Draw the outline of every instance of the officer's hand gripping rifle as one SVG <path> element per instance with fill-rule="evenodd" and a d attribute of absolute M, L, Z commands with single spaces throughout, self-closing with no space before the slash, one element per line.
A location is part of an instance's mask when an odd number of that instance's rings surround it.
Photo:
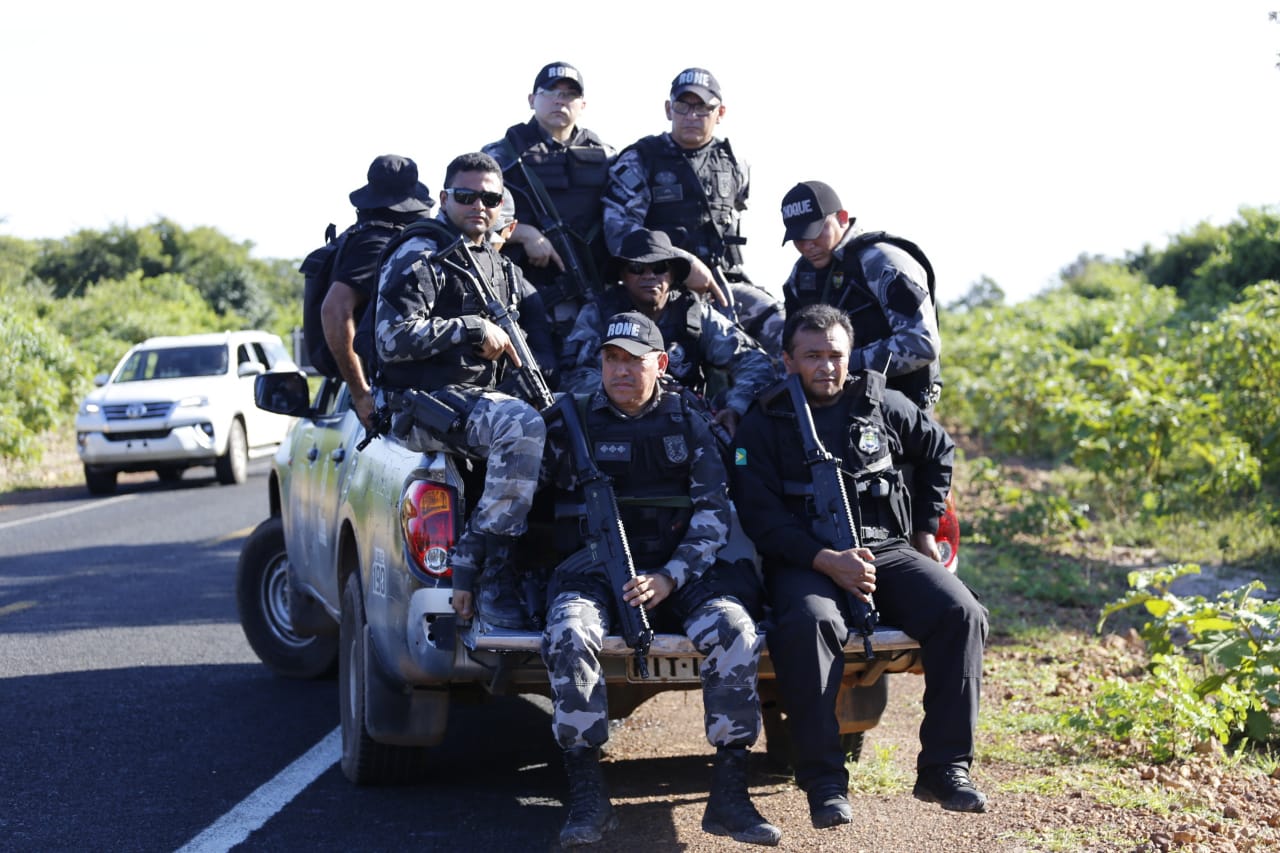
<path fill-rule="evenodd" d="M 862 547 L 858 526 L 851 508 L 844 480 L 837 459 L 826 450 L 818 436 L 799 375 L 791 373 L 786 381 L 796 415 L 806 464 L 810 470 L 813 487 L 813 499 L 816 512 L 815 534 L 831 548 L 842 551 Z M 861 635 L 867 659 L 874 658 L 871 639 L 877 625 L 877 614 L 870 594 L 865 602 L 846 589 L 845 596 L 853 624 L 849 628 Z"/>
<path fill-rule="evenodd" d="M 622 636 L 627 645 L 634 649 L 638 669 L 643 679 L 648 677 L 647 655 L 654 635 L 643 604 L 633 606 L 624 599 L 623 586 L 637 575 L 610 480 L 599 468 L 591 455 L 573 395 L 565 394 L 559 398 L 548 415 L 558 415 L 564 426 L 569 442 L 569 451 L 578 484 L 582 492 L 585 506 L 583 521 L 585 546 L 565 562 L 582 563 L 574 569 L 597 570 L 606 577 L 615 597 Z"/>
<path fill-rule="evenodd" d="M 519 167 L 528 187 L 527 192 L 517 186 L 510 187 L 526 196 L 534 208 L 539 230 L 552 244 L 564 265 L 564 273 L 560 278 L 567 277 L 578 298 L 585 301 L 591 297 L 597 288 L 594 264 L 589 268 L 580 256 L 574 243 L 576 237 L 560 216 L 544 184 L 534 171 L 527 166 L 522 157 L 517 157 L 515 163 Z"/>

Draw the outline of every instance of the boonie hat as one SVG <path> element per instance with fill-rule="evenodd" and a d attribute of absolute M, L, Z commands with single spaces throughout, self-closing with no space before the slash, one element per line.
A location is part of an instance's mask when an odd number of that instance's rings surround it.
<path fill-rule="evenodd" d="M 358 209 L 387 209 L 399 212 L 414 212 L 430 210 L 436 205 L 427 187 L 418 180 L 418 168 L 413 160 L 397 155 L 383 155 L 376 158 L 370 166 L 367 174 L 368 184 L 348 194 L 351 204 Z"/>
<path fill-rule="evenodd" d="M 707 70 L 700 68 L 689 68 L 680 72 L 672 81 L 670 96 L 671 100 L 676 100 L 682 93 L 691 92 L 698 95 L 704 102 L 709 103 L 722 101 L 719 84 L 715 77 Z"/>
<path fill-rule="evenodd" d="M 637 312 L 622 312 L 609 318 L 601 346 L 616 346 L 635 356 L 642 356 L 655 351 L 666 351 L 662 336 L 656 325 L 646 316 Z"/>
<path fill-rule="evenodd" d="M 624 237 L 616 255 L 610 259 L 605 272 L 609 281 L 618 281 L 621 277 L 622 266 L 628 262 L 651 263 L 659 261 L 666 261 L 673 266 L 672 283 L 678 284 L 688 277 L 692 267 L 689 260 L 676 252 L 667 234 L 662 231 L 652 231 L 645 229 L 637 229 Z"/>
<path fill-rule="evenodd" d="M 545 66 L 538 72 L 533 85 L 533 92 L 540 88 L 550 89 L 558 82 L 562 80 L 568 80 L 576 86 L 580 94 L 585 92 L 582 75 L 575 66 L 562 62 L 554 62 Z"/>
<path fill-rule="evenodd" d="M 785 230 L 783 245 L 794 240 L 810 240 L 816 238 L 821 232 L 826 218 L 842 209 L 841 202 L 833 189 L 825 183 L 818 181 L 808 181 L 799 183 L 786 193 L 782 201 L 781 209 Z"/>

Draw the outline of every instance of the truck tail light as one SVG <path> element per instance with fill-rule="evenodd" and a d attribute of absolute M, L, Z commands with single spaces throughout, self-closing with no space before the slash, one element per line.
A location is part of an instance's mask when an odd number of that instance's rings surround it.
<path fill-rule="evenodd" d="M 414 567 L 435 578 L 451 576 L 451 571 L 448 564 L 448 552 L 454 543 L 455 495 L 453 488 L 435 482 L 412 481 L 405 490 L 401 505 L 401 525 L 405 543 Z"/>
<path fill-rule="evenodd" d="M 952 494 L 948 493 L 946 500 L 946 508 L 940 519 L 935 537 L 945 567 L 952 573 L 956 571 L 958 564 L 958 552 L 960 543 L 959 524 Z"/>

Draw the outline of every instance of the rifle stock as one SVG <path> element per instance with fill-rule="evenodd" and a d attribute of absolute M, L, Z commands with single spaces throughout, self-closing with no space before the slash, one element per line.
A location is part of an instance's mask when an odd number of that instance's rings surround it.
<path fill-rule="evenodd" d="M 795 410 L 806 464 L 811 472 L 814 506 L 816 511 L 815 534 L 829 546 L 837 550 L 846 550 L 862 547 L 861 538 L 837 459 L 828 452 L 819 439 L 799 374 L 790 374 L 785 382 Z M 874 658 L 871 641 L 878 619 L 871 596 L 865 602 L 848 590 L 843 590 L 853 624 L 848 627 L 862 637 L 866 657 Z"/>

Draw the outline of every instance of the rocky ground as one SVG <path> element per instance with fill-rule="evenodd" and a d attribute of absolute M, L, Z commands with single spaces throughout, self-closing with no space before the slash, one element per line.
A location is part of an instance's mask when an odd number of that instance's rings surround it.
<path fill-rule="evenodd" d="M 1158 767 L 1117 768 L 1109 781 L 1139 792 L 1176 792 L 1175 808 L 1163 814 L 1153 808 L 1116 808 L 1095 796 L 1095 784 L 1066 767 L 983 759 L 981 744 L 973 778 L 990 797 L 987 814 L 954 814 L 911 797 L 923 681 L 915 675 L 892 675 L 889 706 L 880 726 L 867 734 L 861 763 L 854 767 L 851 794 L 856 816 L 854 824 L 822 831 L 811 828 L 806 799 L 787 776 L 770 772 L 759 745 L 753 757 L 752 794 L 760 811 L 784 831 L 781 849 L 919 853 L 946 851 L 1197 851 L 1203 853 L 1280 850 L 1280 781 L 1234 766 L 1213 751 L 1190 762 Z M 622 826 L 597 847 L 609 851 L 722 850 L 745 847 L 701 832 L 711 751 L 702 734 L 700 694 L 667 693 L 648 702 L 614 730 L 605 766 Z M 991 648 L 983 701 L 991 717 L 1005 706 L 1034 703 L 1034 698 L 999 680 L 1001 648 Z M 1002 733 L 980 736 L 1018 739 L 1006 755 L 1059 749 L 1059 735 Z M 1045 662 L 1063 672 L 1055 689 L 1085 693 L 1089 651 L 1085 646 L 1080 666 Z M 1114 665 L 1115 650 L 1099 645 L 1098 669 Z M 666 758 L 643 772 L 635 758 Z"/>

